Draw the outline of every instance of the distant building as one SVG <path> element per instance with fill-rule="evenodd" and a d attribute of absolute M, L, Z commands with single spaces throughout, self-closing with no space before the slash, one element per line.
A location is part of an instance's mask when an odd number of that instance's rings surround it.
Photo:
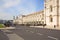
<path fill-rule="evenodd" d="M 49 27 L 54 28 L 59 28 L 60 26 L 60 0 L 44 0 L 44 10 L 42 11 L 37 12 L 27 15 L 26 14 L 24 18 L 23 15 L 20 19 L 20 17 L 14 21 L 17 22 L 19 24 L 26 24 L 24 25 L 29 24 L 35 25 L 40 24 L 38 25 L 42 24 L 46 24 L 47 26 L 47 27 L 51 28 Z"/>
<path fill-rule="evenodd" d="M 40 12 L 36 12 L 28 15 L 23 16 L 22 14 L 22 16 L 18 16 L 18 19 L 15 19 L 15 23 L 20 24 L 24 24 L 25 25 L 29 24 L 32 25 L 45 24 L 44 19 L 44 11 L 38 11 Z"/>
<path fill-rule="evenodd" d="M 24 15 L 19 15 L 21 16 L 17 16 L 13 21 L 13 23 L 18 24 L 22 24 L 23 19 L 22 18 L 26 16 Z"/>
<path fill-rule="evenodd" d="M 0 20 L 0 24 L 4 23 L 3 22 L 3 20 Z"/>
<path fill-rule="evenodd" d="M 24 17 L 23 18 L 23 24 L 29 24 L 33 25 L 44 24 L 44 13 L 43 15 L 44 11 L 40 11 L 38 12 L 37 12 L 27 15 Z"/>
<path fill-rule="evenodd" d="M 0 24 L 4 24 L 7 20 L 0 20 Z"/>

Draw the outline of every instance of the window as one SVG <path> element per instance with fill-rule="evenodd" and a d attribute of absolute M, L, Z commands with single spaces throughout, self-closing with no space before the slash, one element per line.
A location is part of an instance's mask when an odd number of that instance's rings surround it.
<path fill-rule="evenodd" d="M 51 22 L 53 22 L 53 18 L 51 18 Z"/>
<path fill-rule="evenodd" d="M 15 18 L 18 19 L 18 16 Z"/>
<path fill-rule="evenodd" d="M 53 0 L 49 0 L 51 1 Z"/>
<path fill-rule="evenodd" d="M 44 24 L 44 21 L 42 21 L 42 24 Z"/>
<path fill-rule="evenodd" d="M 39 24 L 41 24 L 41 21 L 39 21 Z"/>
<path fill-rule="evenodd" d="M 42 14 L 42 20 L 44 20 L 44 14 Z"/>
<path fill-rule="evenodd" d="M 43 16 L 41 20 L 44 20 L 44 18 Z"/>
<path fill-rule="evenodd" d="M 50 12 L 52 12 L 53 11 L 52 6 L 51 4 L 50 6 Z"/>
<path fill-rule="evenodd" d="M 53 22 L 53 19 L 51 14 L 50 17 L 50 22 Z"/>

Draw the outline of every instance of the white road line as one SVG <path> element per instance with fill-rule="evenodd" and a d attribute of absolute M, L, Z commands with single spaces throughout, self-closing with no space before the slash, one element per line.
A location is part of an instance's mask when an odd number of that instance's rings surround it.
<path fill-rule="evenodd" d="M 28 32 L 30 30 L 25 30 Z"/>
<path fill-rule="evenodd" d="M 23 29 L 21 28 L 14 28 L 17 29 Z"/>
<path fill-rule="evenodd" d="M 47 37 L 53 39 L 57 40 L 59 39 L 51 36 L 49 36 Z"/>
<path fill-rule="evenodd" d="M 11 32 L 13 31 L 7 30 L 2 30 L 0 31 L 7 32 Z"/>
<path fill-rule="evenodd" d="M 35 32 L 31 31 L 29 32 L 33 33 Z"/>
<path fill-rule="evenodd" d="M 7 34 L 7 35 L 9 39 L 10 40 L 25 40 L 23 38 L 18 35 L 14 33 L 12 34 Z"/>
<path fill-rule="evenodd" d="M 38 33 L 36 34 L 40 35 L 42 35 L 44 34 Z"/>

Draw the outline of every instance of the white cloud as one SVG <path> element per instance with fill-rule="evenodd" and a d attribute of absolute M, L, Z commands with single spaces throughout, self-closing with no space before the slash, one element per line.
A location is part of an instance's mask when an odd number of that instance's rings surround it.
<path fill-rule="evenodd" d="M 2 0 L 3 2 L 2 6 L 1 4 L 0 7 L 0 12 L 6 9 L 7 8 L 14 7 L 12 6 L 16 6 L 22 1 L 20 0 Z"/>
<path fill-rule="evenodd" d="M 17 14 L 22 14 L 23 13 L 23 14 L 28 14 L 33 12 L 36 11 L 36 6 L 35 3 L 29 1 L 29 2 L 27 0 L 3 0 L 5 2 L 3 5 L 3 6 L 0 6 L 0 17 L 1 19 L 12 19 L 13 15 L 15 15 L 16 14 L 17 15 Z M 13 8 L 13 10 L 11 10 L 11 14 L 9 12 L 5 12 L 6 7 L 7 9 L 14 6 L 17 6 L 15 9 Z M 16 10 L 18 10 L 14 12 L 13 10 L 17 9 Z M 20 4 L 22 5 L 20 6 Z M 19 5 L 18 7 L 17 5 Z M 10 10 L 10 9 L 9 9 Z"/>
<path fill-rule="evenodd" d="M 20 0 L 3 0 L 4 4 L 0 5 L 0 19 L 8 19 L 6 20 L 11 19 L 13 19 L 13 14 L 7 13 L 9 12 L 5 12 L 5 9 L 10 7 L 15 6 L 19 4 Z"/>
<path fill-rule="evenodd" d="M 2 12 L 0 12 L 0 19 L 4 19 L 8 20 L 13 18 L 11 14 L 6 13 Z"/>
<path fill-rule="evenodd" d="M 5 4 L 3 5 L 6 9 L 7 8 L 18 5 L 19 4 L 21 0 L 4 0 Z"/>
<path fill-rule="evenodd" d="M 25 6 L 20 7 L 16 8 L 20 11 L 20 13 L 25 15 L 28 14 L 32 13 L 36 11 L 36 4 L 32 2 L 34 1 L 30 1 L 26 2 L 25 0 Z"/>

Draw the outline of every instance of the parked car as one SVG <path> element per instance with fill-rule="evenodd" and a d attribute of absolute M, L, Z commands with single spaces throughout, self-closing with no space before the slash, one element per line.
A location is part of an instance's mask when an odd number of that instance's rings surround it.
<path fill-rule="evenodd" d="M 12 26 L 12 23 L 9 21 L 8 21 L 3 24 L 7 27 Z"/>

